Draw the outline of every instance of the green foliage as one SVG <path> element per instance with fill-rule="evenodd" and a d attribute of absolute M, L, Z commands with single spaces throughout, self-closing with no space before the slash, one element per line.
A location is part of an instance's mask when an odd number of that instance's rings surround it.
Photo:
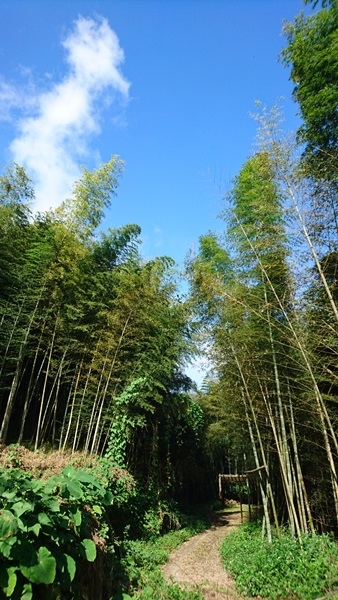
<path fill-rule="evenodd" d="M 190 399 L 187 410 L 187 420 L 191 428 L 195 433 L 198 438 L 202 432 L 203 428 L 205 422 L 203 409 L 197 401 L 193 399 Z"/>
<path fill-rule="evenodd" d="M 262 539 L 261 528 L 256 522 L 241 527 L 224 539 L 221 548 L 221 555 L 225 569 L 234 576 L 239 592 L 247 595 L 275 599 L 296 598 L 300 600 L 312 600 L 327 593 L 338 585 L 338 574 L 337 570 L 338 556 L 338 545 L 329 535 L 303 535 L 301 543 L 285 530 L 280 537 L 275 537 L 271 544 Z"/>
<path fill-rule="evenodd" d="M 183 527 L 169 532 L 164 535 L 151 535 L 148 539 L 128 540 L 124 542 L 125 563 L 127 567 L 130 564 L 140 568 L 144 566 L 151 569 L 157 565 L 165 563 L 169 555 L 174 549 L 192 536 L 205 530 L 208 525 L 208 519 L 204 516 L 192 516 L 189 518 L 183 515 L 178 515 L 175 517 L 182 521 Z"/>
<path fill-rule="evenodd" d="M 283 195 L 278 183 L 275 165 L 271 156 L 266 151 L 260 151 L 248 159 L 241 169 L 229 194 L 229 198 L 231 205 L 231 214 L 222 213 L 224 217 L 229 219 L 228 235 L 230 243 L 234 245 L 235 263 L 237 267 L 237 277 L 252 287 L 252 283 L 260 283 L 267 277 L 273 282 L 276 294 L 282 296 L 287 281 L 286 256 L 287 240 L 285 232 L 285 215 L 283 207 Z M 272 298 L 272 291 L 269 289 Z"/>
<path fill-rule="evenodd" d="M 323 8 L 334 4 L 335 0 L 303 0 L 303 1 L 305 5 L 309 4 L 315 8 L 320 2 Z"/>
<path fill-rule="evenodd" d="M 70 228 L 80 237 L 84 240 L 88 240 L 93 234 L 95 230 L 99 225 L 104 215 L 104 211 L 110 204 L 111 197 L 115 192 L 118 182 L 117 177 L 122 173 L 123 167 L 123 163 L 117 156 L 113 156 L 108 162 L 104 163 L 98 168 L 91 172 L 84 166 L 82 176 L 74 185 L 71 199 L 64 202 L 57 212 L 65 221 Z"/>
<path fill-rule="evenodd" d="M 294 90 L 294 96 L 299 105 L 303 121 L 298 133 L 301 143 L 305 143 L 305 158 L 311 172 L 317 178 L 321 180 L 336 178 L 338 174 L 336 164 L 338 148 L 338 119 L 336 110 L 338 94 L 338 88 L 336 75 L 338 63 L 337 55 L 338 33 L 338 19 L 337 2 L 322 2 L 323 7 L 327 7 L 306 18 L 302 13 L 296 17 L 294 23 L 288 23 L 285 27 L 285 32 L 288 44 L 283 53 L 284 62 L 291 67 L 291 78 L 295 85 Z"/>
<path fill-rule="evenodd" d="M 194 419 L 186 413 L 188 403 L 184 394 L 190 387 L 189 379 L 182 373 L 182 366 L 191 350 L 188 304 L 180 301 L 173 261 L 166 256 L 146 262 L 139 256 L 140 228 L 133 224 L 95 234 L 117 185 L 123 163 L 116 156 L 92 172 L 84 168 L 82 178 L 74 185 L 73 194 L 59 209 L 32 217 L 26 204 L 33 192 L 23 169 L 17 166 L 9 168 L 0 179 L 0 307 L 1 311 L 0 346 L 0 443 L 26 441 L 37 449 L 43 444 L 104 455 L 110 464 L 126 467 L 144 483 L 151 481 L 152 489 L 168 488 L 173 478 L 172 454 L 176 451 L 176 424 L 182 420 L 186 429 L 196 430 Z"/>
<path fill-rule="evenodd" d="M 140 412 L 140 408 L 143 412 L 149 410 L 153 413 L 153 407 L 146 402 L 145 397 L 145 390 L 147 390 L 147 379 L 144 377 L 140 377 L 129 384 L 119 397 L 115 398 L 115 405 L 116 407 L 114 419 L 110 430 L 110 434 L 105 455 L 105 459 L 113 465 L 122 467 L 126 467 L 126 448 L 131 435 L 131 431 L 137 427 L 144 427 L 146 423 L 145 415 Z"/>
<path fill-rule="evenodd" d="M 0 206 L 9 206 L 16 211 L 18 216 L 23 216 L 24 213 L 19 211 L 19 206 L 21 210 L 28 209 L 27 203 L 33 200 L 35 195 L 32 182 L 27 175 L 23 167 L 15 163 L 7 167 L 2 175 L 0 175 Z"/>
<path fill-rule="evenodd" d="M 158 569 L 147 576 L 144 576 L 141 589 L 135 591 L 131 596 L 125 594 L 122 596 L 123 600 L 128 600 L 131 598 L 135 598 L 139 600 L 203 600 L 204 595 L 196 589 L 196 591 L 181 586 L 177 584 L 169 584 L 164 580 L 163 576 Z"/>
<path fill-rule="evenodd" d="M 123 544 L 123 554 L 122 565 L 126 582 L 123 588 L 128 590 L 130 596 L 126 595 L 120 596 L 125 599 L 129 597 L 145 600 L 202 600 L 203 596 L 197 591 L 185 590 L 175 584 L 167 584 L 164 579 L 159 567 L 167 561 L 169 555 L 174 549 L 192 536 L 204 530 L 208 525 L 208 521 L 204 513 L 199 512 L 189 518 L 179 514 L 179 518 L 185 526 L 162 536 L 152 536 L 150 540 L 126 540 Z"/>
<path fill-rule="evenodd" d="M 81 598 L 76 575 L 82 570 L 85 563 L 95 561 L 97 555 L 96 546 L 91 536 L 99 527 L 98 516 L 103 521 L 106 508 L 112 503 L 112 495 L 92 474 L 69 466 L 60 474 L 45 481 L 35 479 L 18 469 L 0 470 L 0 551 L 1 559 L 0 582 L 0 597 L 20 598 L 26 600 L 31 597 L 37 584 L 45 590 L 43 597 L 47 598 L 50 589 L 61 594 L 64 599 L 71 590 L 77 590 L 77 597 Z"/>
<path fill-rule="evenodd" d="M 288 311 L 291 290 L 288 263 L 288 242 L 286 234 L 283 201 L 284 193 L 278 179 L 275 161 L 266 150 L 259 150 L 245 162 L 226 197 L 227 205 L 221 215 L 225 222 L 225 233 L 218 238 L 209 234 L 200 239 L 200 250 L 195 260 L 191 262 L 190 269 L 197 315 L 204 324 L 207 313 L 206 341 L 214 369 L 213 378 L 199 395 L 199 401 L 205 410 L 207 427 L 204 433 L 204 441 L 209 457 L 218 473 L 234 468 L 239 472 L 265 462 L 263 455 L 265 440 L 255 448 L 249 432 L 250 419 L 258 418 L 259 429 L 252 423 L 255 442 L 259 433 L 265 436 L 269 419 L 263 399 L 268 399 L 275 407 L 277 387 L 286 394 L 287 384 L 282 389 L 281 378 L 274 365 L 279 362 L 284 377 L 289 367 L 287 330 L 285 322 L 284 305 Z M 249 405 L 252 396 L 255 416 L 246 412 L 245 402 Z"/>
<path fill-rule="evenodd" d="M 108 271 L 119 265 L 125 264 L 131 267 L 137 265 L 139 260 L 138 247 L 140 243 L 139 237 L 141 233 L 141 228 L 137 225 L 128 224 L 118 229 L 108 229 L 108 233 L 101 232 L 100 240 L 95 242 L 93 248 L 93 259 L 96 267 L 102 271 Z"/>

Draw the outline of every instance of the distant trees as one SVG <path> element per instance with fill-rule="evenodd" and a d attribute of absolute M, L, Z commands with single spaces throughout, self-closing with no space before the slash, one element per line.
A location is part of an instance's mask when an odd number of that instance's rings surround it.
<path fill-rule="evenodd" d="M 291 67 L 291 78 L 295 85 L 294 90 L 294 97 L 299 105 L 303 122 L 298 131 L 299 141 L 305 145 L 304 157 L 313 174 L 320 180 L 336 179 L 337 172 L 338 130 L 338 118 L 337 114 L 338 90 L 337 74 L 338 61 L 336 49 L 338 40 L 338 8 L 336 2 L 322 2 L 324 7 L 316 13 L 307 17 L 301 14 L 295 19 L 294 23 L 287 23 L 284 29 L 288 43 L 283 52 L 283 57 L 285 64 Z"/>
<path fill-rule="evenodd" d="M 171 258 L 162 257 L 146 262 L 139 256 L 140 228 L 133 224 L 96 233 L 124 166 L 117 156 L 91 173 L 85 168 L 70 197 L 57 210 L 33 217 L 29 208 L 35 191 L 21 166 L 13 164 L 0 177 L 0 442 L 30 443 L 36 449 L 43 444 L 108 455 L 115 464 L 130 470 L 154 498 L 159 490 L 179 496 L 197 497 L 203 487 L 211 489 L 218 471 L 255 471 L 264 513 L 263 527 L 271 541 L 273 522 L 278 530 L 285 521 L 300 540 L 303 532 L 338 530 L 338 341 L 337 97 L 336 54 L 338 24 L 336 3 L 327 1 L 319 11 L 309 17 L 300 16 L 285 28 L 288 44 L 282 55 L 290 68 L 303 121 L 298 133 L 298 142 L 288 142 L 278 126 L 278 110 L 259 114 L 259 149 L 246 160 L 226 197 L 223 213 L 224 231 L 220 237 L 210 232 L 201 237 L 198 252 L 186 261 L 191 290 L 188 300 L 180 299 Z M 182 368 L 194 349 L 194 331 L 213 364 L 212 376 L 196 394 Z"/>
<path fill-rule="evenodd" d="M 102 454 L 106 451 L 114 429 L 122 445 L 116 456 L 144 482 L 154 481 L 162 488 L 174 487 L 179 494 L 182 481 L 178 481 L 177 456 L 184 464 L 184 453 L 179 456 L 176 445 L 183 427 L 191 435 L 190 444 L 197 435 L 192 412 L 194 405 L 187 393 L 191 383 L 181 370 L 191 351 L 188 305 L 179 299 L 172 260 L 164 257 L 145 262 L 139 254 L 140 228 L 134 224 L 96 234 L 97 229 L 116 189 L 123 163 L 114 157 L 92 173 L 84 169 L 82 177 L 74 186 L 73 195 L 55 211 L 33 217 L 30 211 L 33 188 L 23 169 L 17 165 L 10 166 L 0 177 L 0 424 L 0 443 L 25 442 L 37 449 L 43 444 Z M 188 449 L 183 435 L 180 444 Z"/>
<path fill-rule="evenodd" d="M 338 413 L 334 399 L 336 384 L 334 361 L 336 309 L 335 254 L 330 267 L 327 256 L 322 261 L 318 246 L 312 238 L 307 215 L 303 215 L 298 192 L 303 187 L 311 189 L 290 153 L 290 148 L 279 139 L 270 119 L 263 119 L 261 131 L 261 149 L 244 164 L 227 197 L 227 207 L 221 215 L 225 222 L 225 231 L 219 241 L 213 233 L 201 237 L 199 253 L 191 259 L 188 267 L 196 310 L 205 325 L 216 376 L 200 399 L 212 416 L 210 431 L 218 424 L 229 441 L 235 464 L 241 469 L 256 469 L 264 511 L 264 521 L 269 538 L 271 519 L 277 526 L 286 519 L 295 535 L 317 528 L 335 527 L 338 521 L 337 452 L 336 432 Z M 305 251 L 306 243 L 317 274 L 310 285 L 304 284 L 293 264 Z M 291 228 L 298 222 L 303 232 L 304 243 L 291 247 Z M 211 405 L 219 408 L 212 413 Z"/>
<path fill-rule="evenodd" d="M 244 164 L 225 199 L 226 207 L 221 216 L 225 224 L 224 232 L 218 239 L 212 232 L 200 238 L 199 252 L 190 258 L 188 270 L 195 309 L 204 330 L 213 366 L 213 378 L 206 382 L 199 398 L 207 413 L 207 439 L 213 440 L 213 452 L 217 455 L 216 438 L 226 440 L 226 449 L 235 470 L 257 469 L 257 478 L 264 510 L 264 527 L 271 540 L 270 521 L 277 525 L 286 521 L 294 534 L 299 537 L 306 531 L 334 529 L 338 531 L 338 474 L 337 334 L 338 312 L 337 295 L 338 239 L 337 216 L 337 85 L 336 52 L 338 29 L 336 2 L 322 2 L 323 8 L 309 17 L 299 16 L 284 28 L 288 43 L 282 57 L 291 70 L 291 79 L 295 82 L 294 94 L 303 118 L 296 143 L 290 142 L 279 128 L 279 114 L 275 107 L 269 114 L 264 110 L 257 116 L 259 149 Z M 226 471 L 232 466 L 225 464 Z"/>

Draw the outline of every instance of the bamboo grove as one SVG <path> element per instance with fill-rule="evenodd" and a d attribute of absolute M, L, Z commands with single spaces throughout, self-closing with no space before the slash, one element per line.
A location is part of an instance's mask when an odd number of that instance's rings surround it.
<path fill-rule="evenodd" d="M 115 191 L 122 168 L 122 162 L 115 156 L 92 173 L 85 169 L 81 179 L 75 184 L 72 197 L 55 211 L 32 216 L 29 206 L 34 194 L 32 185 L 22 168 L 14 164 L 6 169 L 0 179 L 0 306 L 1 310 L 0 335 L 1 443 L 26 443 L 37 450 L 42 446 L 99 454 L 104 453 L 114 430 L 116 462 L 137 472 L 140 481 L 148 484 L 153 477 L 164 490 L 175 466 L 175 481 L 179 487 L 181 482 L 180 467 L 185 462 L 181 456 L 189 454 L 183 444 L 182 431 L 194 438 L 199 411 L 186 393 L 188 380 L 181 370 L 191 350 L 190 333 L 185 302 L 180 302 L 173 274 L 173 261 L 165 257 L 146 262 L 139 255 L 140 229 L 136 224 L 97 234 L 96 230 Z M 182 444 L 176 444 L 181 436 Z"/>
<path fill-rule="evenodd" d="M 287 522 L 292 532 L 301 540 L 301 533 L 328 530 L 338 531 L 337 346 L 338 322 L 337 295 L 338 240 L 337 217 L 337 124 L 338 80 L 330 59 L 335 60 L 338 31 L 338 10 L 335 2 L 327 2 L 325 7 L 307 18 L 301 15 L 284 27 L 288 42 L 281 59 L 291 68 L 291 78 L 295 84 L 294 94 L 304 120 L 295 141 L 281 131 L 281 118 L 277 106 L 269 111 L 261 107 L 255 117 L 258 121 L 257 150 L 244 164 L 224 200 L 225 208 L 220 216 L 224 223 L 224 232 L 220 236 L 210 233 L 201 237 L 199 252 L 188 260 L 188 264 L 196 310 L 205 331 L 205 343 L 214 366 L 212 378 L 206 383 L 200 402 L 214 415 L 207 434 L 211 442 L 223 433 L 234 468 L 240 471 L 256 470 L 264 512 L 263 525 L 271 541 L 271 526 Z"/>
<path fill-rule="evenodd" d="M 217 473 L 255 471 L 268 539 L 285 523 L 300 541 L 304 532 L 338 531 L 338 368 L 338 317 L 337 124 L 338 86 L 335 54 L 338 40 L 338 9 L 335 1 L 327 2 L 309 17 L 300 16 L 285 26 L 287 45 L 281 58 L 291 71 L 295 97 L 303 122 L 294 140 L 281 131 L 279 110 L 259 109 L 257 150 L 244 164 L 225 197 L 221 217 L 225 228 L 220 236 L 210 232 L 201 237 L 198 252 L 187 258 L 186 273 L 190 283 L 190 297 L 181 297 L 172 259 L 163 256 L 146 262 L 140 255 L 140 229 L 136 224 L 102 231 L 103 217 L 116 190 L 123 165 L 117 156 L 91 173 L 85 168 L 71 195 L 57 210 L 33 216 L 30 207 L 35 192 L 23 168 L 14 164 L 5 169 L 0 177 L 0 443 L 26 443 L 37 450 L 43 446 L 102 455 L 108 452 L 113 463 L 127 469 L 147 488 L 168 496 L 195 499 L 214 491 Z M 194 391 L 183 370 L 199 341 L 212 365 L 212 376 L 207 378 L 201 391 Z"/>

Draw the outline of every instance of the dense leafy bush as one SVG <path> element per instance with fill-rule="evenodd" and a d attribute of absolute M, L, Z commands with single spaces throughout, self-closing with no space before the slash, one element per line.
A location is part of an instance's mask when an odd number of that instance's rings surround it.
<path fill-rule="evenodd" d="M 94 561 L 97 556 L 97 547 L 94 541 L 101 527 L 104 534 L 105 508 L 111 504 L 113 496 L 91 473 L 69 466 L 60 473 L 47 480 L 39 480 L 18 469 L 0 469 L 0 598 L 8 598 L 29 600 L 35 596 L 35 591 L 39 588 L 39 597 L 48 598 L 67 598 L 71 592 L 76 593 L 76 598 L 82 598 L 79 588 L 79 576 L 84 565 Z"/>
<path fill-rule="evenodd" d="M 108 460 L 102 460 L 78 470 L 70 465 L 47 479 L 33 477 L 31 473 L 15 467 L 0 467 L 0 599 L 27 600 L 41 599 L 46 600 L 106 600 L 110 598 L 128 598 L 130 594 L 143 600 L 200 600 L 200 593 L 182 590 L 179 586 L 166 584 L 158 566 L 166 561 L 171 550 L 194 534 L 206 528 L 207 522 L 201 513 L 188 518 L 179 513 L 176 504 L 152 498 L 137 485 L 127 471 L 111 466 Z M 165 529 L 175 529 L 166 535 L 160 535 Z M 134 531 L 133 525 L 138 520 L 138 525 Z"/>
<path fill-rule="evenodd" d="M 311 600 L 321 596 L 338 586 L 338 544 L 327 535 L 303 535 L 301 545 L 289 532 L 285 532 L 279 537 L 274 538 L 271 544 L 261 538 L 261 529 L 254 522 L 243 526 L 225 538 L 221 547 L 221 554 L 225 569 L 234 576 L 239 591 L 249 596 L 260 596 L 273 599 L 297 598 L 303 600 Z"/>

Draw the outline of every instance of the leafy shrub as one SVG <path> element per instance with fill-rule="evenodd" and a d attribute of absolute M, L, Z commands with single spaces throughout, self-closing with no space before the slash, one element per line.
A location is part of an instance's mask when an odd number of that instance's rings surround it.
<path fill-rule="evenodd" d="M 204 600 L 204 595 L 197 590 L 192 590 L 174 583 L 168 584 L 165 580 L 159 569 L 150 573 L 149 573 L 143 577 L 142 587 L 134 592 L 132 598 L 139 600 Z M 126 595 L 122 600 L 128 600 L 132 596 Z"/>
<path fill-rule="evenodd" d="M 32 476 L 17 469 L 0 469 L 0 598 L 31 600 L 34 590 L 39 589 L 39 597 L 56 599 L 61 592 L 63 598 L 67 598 L 67 593 L 78 588 L 77 574 L 87 562 L 92 562 L 96 559 L 97 551 L 93 538 L 93 533 L 99 526 L 98 517 L 102 518 L 105 508 L 112 500 L 112 494 L 108 491 L 90 473 L 69 467 L 46 481 L 34 479 Z M 82 597 L 77 589 L 77 599 Z"/>
<path fill-rule="evenodd" d="M 224 567 L 234 576 L 239 592 L 249 596 L 259 596 L 274 599 L 296 598 L 303 600 L 311 600 L 323 595 L 338 585 L 338 544 L 327 535 L 303 535 L 301 545 L 289 532 L 285 532 L 278 538 L 274 538 L 271 544 L 261 538 L 261 529 L 255 524 L 248 524 L 243 526 L 224 539 L 221 548 L 221 554 Z"/>
<path fill-rule="evenodd" d="M 195 534 L 205 530 L 209 523 L 207 518 L 200 510 L 196 515 L 186 516 L 180 514 L 180 521 L 187 523 L 185 527 L 157 537 L 153 536 L 149 539 L 133 540 L 125 540 L 122 546 L 123 557 L 121 563 L 123 569 L 125 580 L 122 587 L 130 593 L 120 591 L 120 599 L 127 600 L 131 597 L 141 600 L 202 600 L 203 596 L 198 591 L 182 589 L 178 584 L 167 584 L 158 566 L 166 562 L 171 551 Z"/>

